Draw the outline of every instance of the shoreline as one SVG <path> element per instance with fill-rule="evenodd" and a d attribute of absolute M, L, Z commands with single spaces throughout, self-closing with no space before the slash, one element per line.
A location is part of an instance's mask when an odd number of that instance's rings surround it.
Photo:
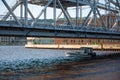
<path fill-rule="evenodd" d="M 25 45 L 25 48 L 32 49 L 47 49 L 60 50 L 79 50 L 79 48 L 49 48 L 45 47 L 47 48 L 41 47 L 26 47 Z M 120 51 L 120 49 L 92 49 L 95 51 Z"/>
<path fill-rule="evenodd" d="M 120 51 L 120 47 L 118 46 L 112 46 L 112 47 L 108 45 L 105 45 L 101 47 L 101 45 L 73 45 L 61 44 L 57 45 L 59 44 L 26 44 L 25 47 L 27 48 L 40 49 L 52 49 L 65 50 L 79 50 L 80 47 L 91 47 L 95 50 L 106 51 Z"/>

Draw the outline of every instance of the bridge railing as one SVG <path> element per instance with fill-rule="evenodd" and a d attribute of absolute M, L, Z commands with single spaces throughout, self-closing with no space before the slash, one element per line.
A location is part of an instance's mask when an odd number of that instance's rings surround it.
<path fill-rule="evenodd" d="M 37 28 L 48 29 L 52 29 L 67 30 L 81 30 L 96 31 L 105 31 L 103 32 L 107 31 L 111 32 L 116 30 L 106 30 L 102 28 L 102 26 L 97 27 L 95 28 L 91 26 L 92 25 L 82 27 L 79 25 L 80 26 L 73 25 L 73 26 L 66 24 L 57 24 L 55 27 L 54 24 L 51 20 L 51 22 L 47 22 L 46 20 L 46 22 L 43 20 L 44 21 L 40 20 L 34 23 L 34 25 L 31 24 L 34 22 L 31 18 L 30 20 L 29 18 L 27 27 L 30 28 Z M 21 25 L 20 25 L 14 20 L 12 16 L 11 16 L 6 20 L 8 21 L 4 21 L 0 20 L 0 27 L 2 25 L 3 26 L 7 26 L 5 25 L 9 26 L 13 27 L 11 26 L 25 27 L 25 21 L 24 20 L 26 19 L 22 18 L 22 20 L 19 16 L 18 19 L 20 21 Z M 1 20 L 4 15 L 1 15 L 0 18 Z"/>

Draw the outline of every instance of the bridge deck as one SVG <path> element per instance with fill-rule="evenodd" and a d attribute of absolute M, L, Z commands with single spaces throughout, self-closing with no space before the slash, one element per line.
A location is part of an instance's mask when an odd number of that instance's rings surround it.
<path fill-rule="evenodd" d="M 69 7 L 76 6 L 76 0 L 60 0 L 63 6 L 65 7 Z M 32 4 L 38 5 L 45 6 L 49 0 L 29 0 L 28 2 Z M 79 0 L 79 5 L 81 5 L 82 6 L 87 4 L 89 2 L 85 2 L 84 0 L 84 2 L 81 0 L 80 2 Z M 50 7 L 53 7 L 53 3 L 51 3 Z"/>
<path fill-rule="evenodd" d="M 62 6 L 66 7 L 64 8 L 76 6 L 77 4 L 76 5 L 77 1 L 75 0 L 61 0 L 60 1 L 62 4 Z M 100 2 L 97 3 L 98 8 L 100 8 L 106 10 L 112 11 L 116 13 L 120 12 L 114 7 L 112 6 L 111 5 L 109 9 L 107 8 L 105 2 L 104 4 Z M 48 2 L 50 0 L 29 0 L 28 2 L 31 4 L 45 6 Z M 89 6 L 95 2 L 88 0 L 78 0 L 79 6 L 87 6 L 85 5 Z M 48 6 L 53 7 L 53 2 Z M 60 8 L 58 5 L 58 3 L 56 7 L 59 8 Z M 118 4 L 114 2 L 115 5 Z M 113 3 L 113 2 L 112 1 L 112 3 Z"/>

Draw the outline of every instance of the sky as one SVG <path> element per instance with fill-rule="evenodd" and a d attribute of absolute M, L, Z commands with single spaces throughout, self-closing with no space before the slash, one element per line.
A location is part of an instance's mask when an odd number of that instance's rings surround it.
<path fill-rule="evenodd" d="M 43 6 L 30 5 L 30 3 L 28 6 L 32 13 L 33 13 L 34 17 L 37 17 L 40 12 L 43 8 Z M 8 11 L 6 7 L 4 5 L 1 0 L 0 1 L 0 15 L 6 15 L 4 14 L 8 12 Z M 47 8 L 47 19 L 53 19 L 53 9 L 51 8 Z M 70 14 L 71 17 L 77 17 L 75 15 L 77 14 L 75 13 L 75 11 L 76 13 L 75 8 L 71 7 L 73 8 L 69 8 L 68 10 Z M 8 6 L 13 6 L 17 0 L 6 0 L 6 2 L 10 5 Z M 83 15 L 81 16 L 85 17 L 87 15 L 90 10 L 89 8 L 84 8 Z M 19 16 L 20 14 L 20 7 L 18 7 L 14 12 L 15 15 Z M 57 9 L 57 16 L 60 14 L 61 10 Z M 43 15 L 39 18 L 42 19 L 43 19 Z M 30 18 L 30 15 L 27 16 Z M 60 17 L 63 18 L 63 15 Z M 102 0 L 102 1 L 103 1 L 104 0 Z M 79 12 L 79 14 L 80 14 L 80 13 Z M 91 14 L 91 16 L 92 16 L 92 15 Z"/>

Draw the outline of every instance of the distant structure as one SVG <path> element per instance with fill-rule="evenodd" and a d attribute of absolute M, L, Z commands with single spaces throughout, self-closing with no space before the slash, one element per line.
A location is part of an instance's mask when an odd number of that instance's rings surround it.
<path fill-rule="evenodd" d="M 24 37 L 11 37 L 5 36 L 1 36 L 0 39 L 0 45 L 25 45 L 27 41 L 28 40 Z"/>
<path fill-rule="evenodd" d="M 94 39 L 78 38 L 42 38 L 32 37 L 28 37 L 27 40 L 28 40 L 26 45 L 25 46 L 25 47 L 30 48 L 37 48 L 52 49 L 79 49 L 81 47 L 92 47 L 93 49 L 108 50 L 120 50 L 120 40 L 108 39 Z"/>

